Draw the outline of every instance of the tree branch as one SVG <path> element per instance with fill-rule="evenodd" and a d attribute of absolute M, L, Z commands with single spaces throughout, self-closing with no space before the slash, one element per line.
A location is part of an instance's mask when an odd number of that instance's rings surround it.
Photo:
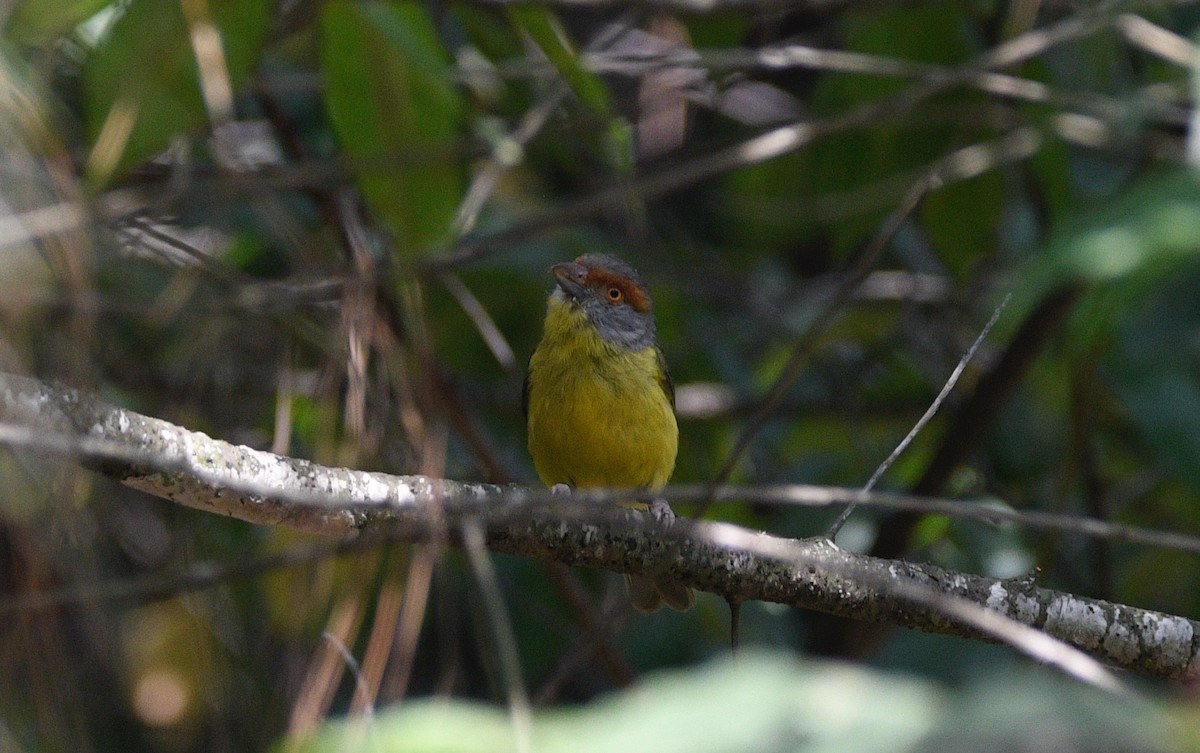
<path fill-rule="evenodd" d="M 542 491 L 327 467 L 232 444 L 96 400 L 75 390 L 16 376 L 0 375 L 0 443 L 70 458 L 153 495 L 192 507 L 264 525 L 282 525 L 311 533 L 421 541 L 444 535 L 457 542 L 465 522 L 480 521 L 489 549 L 553 561 L 635 573 L 669 572 L 674 579 L 733 601 L 766 600 L 863 620 L 890 623 L 932 632 L 996 639 L 952 607 L 966 600 L 1036 628 L 1107 663 L 1163 677 L 1192 675 L 1200 664 L 1200 622 L 1037 587 L 1030 579 L 1003 580 L 949 571 L 936 566 L 868 557 L 841 550 L 827 541 L 780 538 L 722 523 L 679 521 L 666 529 L 639 513 L 616 508 L 611 494 L 579 494 L 566 501 Z"/>
<path fill-rule="evenodd" d="M 849 4 L 849 0 L 804 0 L 800 4 L 794 0 L 554 0 L 551 4 L 567 8 L 594 9 L 608 9 L 616 7 L 633 7 L 662 12 L 671 11 L 698 14 L 720 12 L 761 12 L 774 9 L 802 9 L 824 12 L 832 12 Z M 516 4 L 515 0 L 479 0 L 481 5 L 503 6 Z"/>

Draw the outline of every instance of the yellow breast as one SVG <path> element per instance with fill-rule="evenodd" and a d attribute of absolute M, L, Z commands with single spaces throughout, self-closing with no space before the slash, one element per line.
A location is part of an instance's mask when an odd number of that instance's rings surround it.
<path fill-rule="evenodd" d="M 548 308 L 544 337 L 530 360 L 528 379 L 528 445 L 540 478 L 548 486 L 563 482 L 577 488 L 599 486 L 659 489 L 666 484 L 674 468 L 678 445 L 678 428 L 666 387 L 661 355 L 655 347 L 632 351 L 607 344 L 588 322 L 585 313 L 553 297 Z"/>

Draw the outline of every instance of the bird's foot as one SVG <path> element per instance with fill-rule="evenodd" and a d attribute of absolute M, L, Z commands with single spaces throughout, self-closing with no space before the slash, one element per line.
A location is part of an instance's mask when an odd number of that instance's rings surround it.
<path fill-rule="evenodd" d="M 571 487 L 564 483 L 557 483 L 550 488 L 551 495 L 562 496 L 569 496 L 571 493 Z"/>
<path fill-rule="evenodd" d="M 674 522 L 677 517 L 665 499 L 653 499 L 649 504 L 649 511 L 655 522 L 664 527 L 670 527 Z"/>

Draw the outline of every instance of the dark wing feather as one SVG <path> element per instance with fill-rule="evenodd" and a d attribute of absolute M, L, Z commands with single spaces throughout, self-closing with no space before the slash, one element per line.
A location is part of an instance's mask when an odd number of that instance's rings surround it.
<path fill-rule="evenodd" d="M 656 352 L 659 368 L 659 381 L 660 385 L 667 397 L 669 402 L 673 410 L 675 407 L 675 392 L 673 382 L 663 353 L 660 349 L 656 348 Z"/>
<path fill-rule="evenodd" d="M 522 414 L 528 419 L 529 401 L 530 380 L 529 375 L 529 365 L 527 364 L 524 380 L 523 379 L 521 402 Z"/>

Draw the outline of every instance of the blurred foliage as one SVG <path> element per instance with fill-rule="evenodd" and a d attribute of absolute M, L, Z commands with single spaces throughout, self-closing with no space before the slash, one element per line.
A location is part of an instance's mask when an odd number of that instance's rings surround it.
<path fill-rule="evenodd" d="M 122 405 L 247 445 L 332 463 L 393 472 L 532 482 L 519 406 L 522 367 L 538 338 L 552 263 L 597 250 L 623 255 L 648 279 L 680 399 L 679 483 L 711 480 L 809 327 L 832 302 L 839 310 L 733 474 L 735 481 L 861 485 L 921 415 L 1005 293 L 1015 298 L 945 408 L 885 477 L 882 484 L 1200 534 L 1196 471 L 1200 460 L 1200 184 L 1186 160 L 1192 100 L 1188 41 L 1200 17 L 1194 5 L 946 2 L 770 6 L 674 15 L 639 4 L 582 9 L 473 3 L 29 0 L 0 6 L 0 369 L 78 384 Z M 368 704 L 380 710 L 374 731 L 387 749 L 496 750 L 512 742 L 502 674 L 479 590 L 459 554 L 397 545 L 272 569 L 255 565 L 314 542 L 175 507 L 42 457 L 0 451 L 1 751 L 264 751 Z M 1194 698 L 1148 683 L 1137 700 L 1108 698 L 1068 685 L 995 646 L 899 632 L 862 638 L 776 604 L 745 604 L 740 635 L 751 650 L 740 664 L 693 667 L 728 650 L 728 608 L 708 595 L 689 614 L 628 615 L 617 576 L 496 557 L 526 684 L 535 702 L 536 749 L 841 750 L 897 749 L 900 734 L 916 748 L 1153 750 L 1196 743 L 1163 719 L 1195 715 Z M 908 556 L 1005 578 L 1034 570 L 1050 586 L 1193 617 L 1200 613 L 1200 571 L 1192 555 L 937 518 L 905 523 L 858 511 L 839 542 L 865 551 L 896 530 Z M 819 535 L 837 512 L 721 504 L 708 515 L 789 536 Z M 914 186 L 929 185 L 848 301 L 830 298 Z M 713 157 L 796 121 L 812 126 L 795 150 L 711 169 Z M 963 74 L 1009 40 L 1041 41 L 1054 41 L 983 76 Z M 350 726 L 321 731 L 306 750 L 347 749 Z M 781 658 L 819 650 L 869 666 L 835 667 Z M 783 44 L 856 54 L 852 59 L 807 53 L 790 65 L 773 49 Z M 948 468 L 937 468 L 962 421 L 979 422 Z M 66 589 L 71 597 L 52 609 L 21 609 L 33 593 Z M 192 589 L 189 577 L 225 572 L 216 584 Z M 677 670 L 607 697 L 660 668 Z"/>
<path fill-rule="evenodd" d="M 322 10 L 321 65 L 327 86 L 326 101 L 334 130 L 347 155 L 369 160 L 392 154 L 425 155 L 408 164 L 395 165 L 384 174 L 372 167 L 359 177 L 365 199 L 379 212 L 400 251 L 416 254 L 445 235 L 461 192 L 459 171 L 437 154 L 452 155 L 461 101 L 448 80 L 445 57 L 426 11 L 415 3 L 396 6 L 331 3 Z"/>
<path fill-rule="evenodd" d="M 145 160 L 168 148 L 177 134 L 197 130 L 206 123 L 206 114 L 213 116 L 215 93 L 205 91 L 197 67 L 195 26 L 202 24 L 219 34 L 221 70 L 208 72 L 209 76 L 222 76 L 227 83 L 241 85 L 255 64 L 269 18 L 267 0 L 191 3 L 205 9 L 196 19 L 184 19 L 188 3 L 132 3 L 119 12 L 99 44 L 85 60 L 82 73 L 86 102 L 85 121 L 92 150 L 89 163 L 94 181 L 107 181 L 112 171 Z"/>
<path fill-rule="evenodd" d="M 750 653 L 733 660 L 725 659 L 688 671 L 661 672 L 648 676 L 638 690 L 602 698 L 584 707 L 536 714 L 530 734 L 531 749 L 552 753 L 613 753 L 638 749 L 650 739 L 661 753 L 704 753 L 832 751 L 855 753 L 943 750 L 1002 751 L 1037 749 L 1051 738 L 1058 750 L 1119 751 L 1175 750 L 1185 738 L 1182 720 L 1144 704 L 1130 702 L 1056 678 L 1003 672 L 971 692 L 956 694 L 929 682 L 834 663 L 800 662 L 789 656 Z M 336 725 L 291 750 L 310 753 L 386 750 L 398 753 L 462 753 L 517 749 L 513 725 L 502 710 L 472 704 L 431 701 L 408 705 L 366 724 L 360 721 Z M 721 720 L 719 724 L 698 724 L 696 719 Z"/>

